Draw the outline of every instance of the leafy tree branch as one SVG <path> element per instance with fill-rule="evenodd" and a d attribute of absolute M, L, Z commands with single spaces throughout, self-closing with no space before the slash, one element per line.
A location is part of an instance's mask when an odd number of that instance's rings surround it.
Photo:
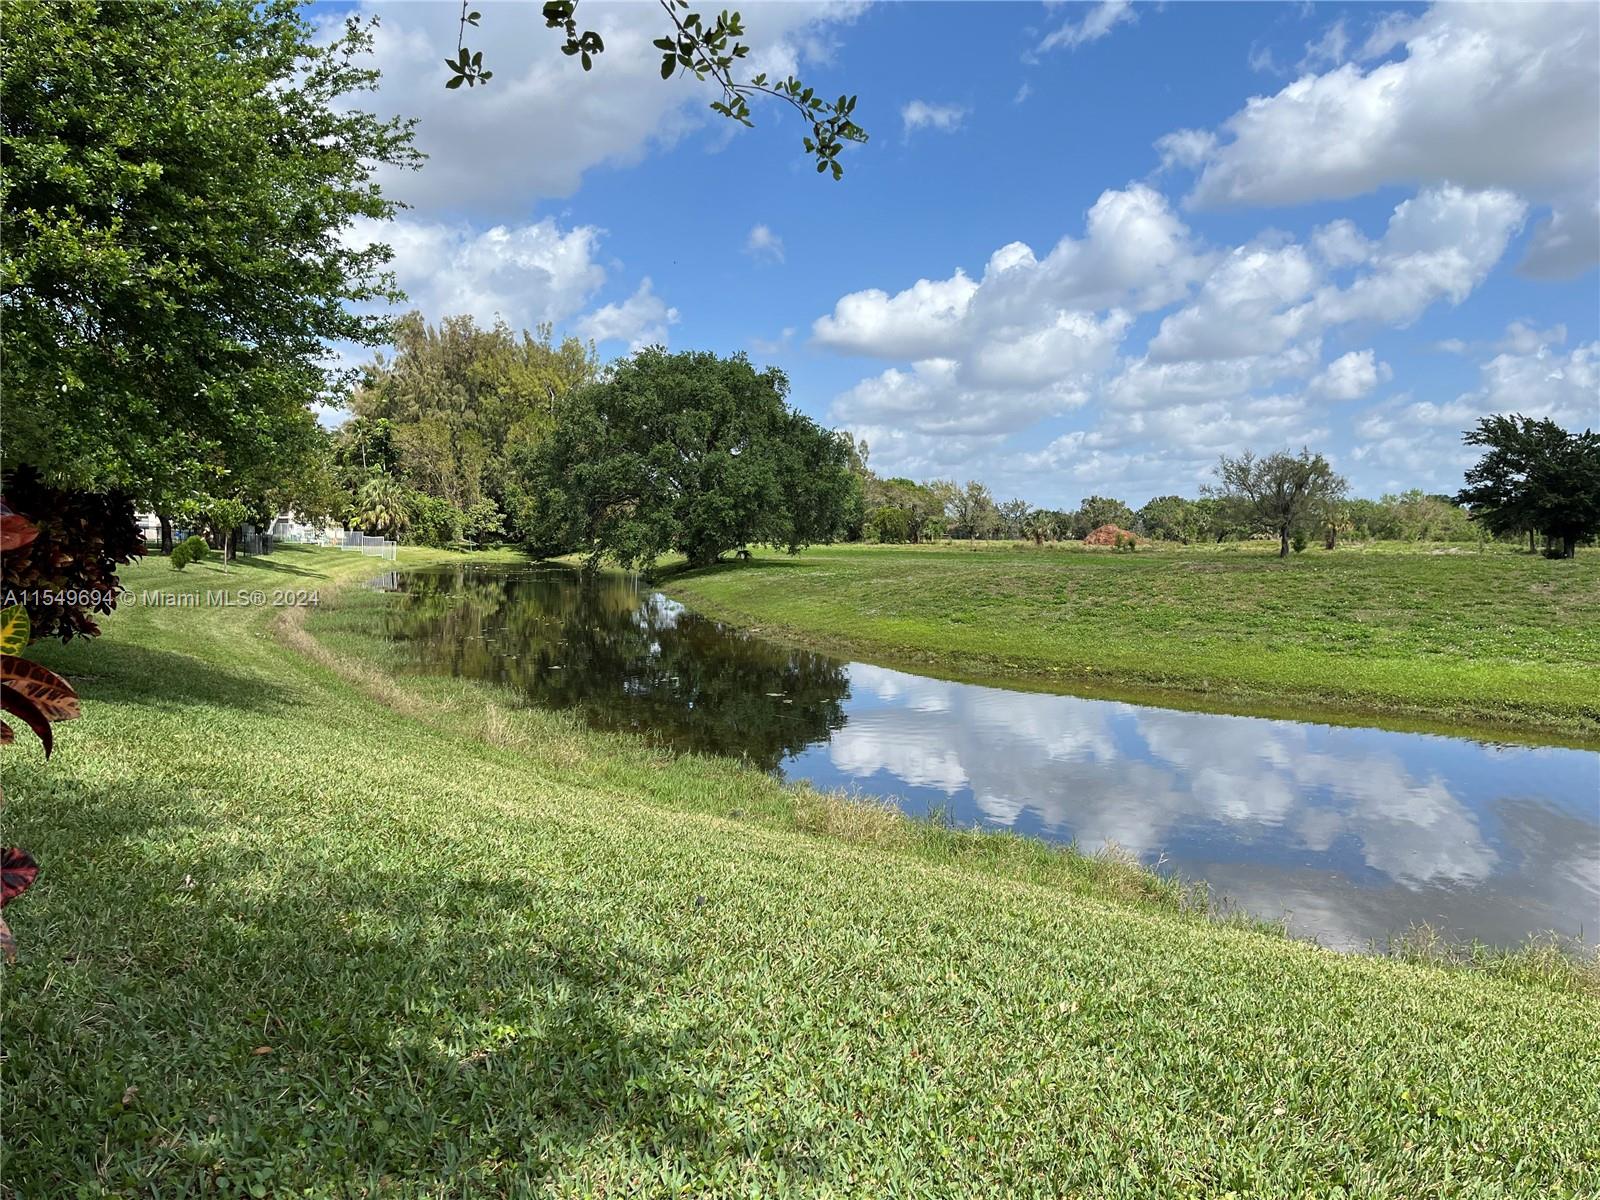
<path fill-rule="evenodd" d="M 804 151 L 815 159 L 816 171 L 840 180 L 844 169 L 838 158 L 847 142 L 865 143 L 869 135 L 852 119 L 858 97 L 844 94 L 829 102 L 793 75 L 779 81 L 761 73 L 744 80 L 735 73 L 736 65 L 750 54 L 740 13 L 723 10 L 712 23 L 688 8 L 689 0 L 658 0 L 672 26 L 669 34 L 652 42 L 662 52 L 661 75 L 664 81 L 686 71 L 702 82 L 711 81 L 721 90 L 721 97 L 710 104 L 712 110 L 747 127 L 753 127 L 749 100 L 762 95 L 786 102 L 812 129 L 803 139 Z M 547 0 L 541 11 L 547 27 L 564 32 L 563 54 L 578 58 L 585 72 L 593 68 L 594 58 L 605 50 L 604 40 L 596 30 L 578 30 L 577 0 Z M 480 27 L 481 13 L 470 8 L 469 0 L 463 0 L 455 59 L 444 60 L 452 73 L 445 85 L 448 90 L 488 82 L 494 73 L 483 68 L 483 51 L 472 51 L 465 43 L 466 26 Z"/>

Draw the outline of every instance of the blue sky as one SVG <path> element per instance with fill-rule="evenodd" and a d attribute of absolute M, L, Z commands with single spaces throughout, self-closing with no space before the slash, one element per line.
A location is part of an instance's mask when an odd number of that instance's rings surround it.
<path fill-rule="evenodd" d="M 1140 502 L 1157 493 L 1195 493 L 1222 452 L 1312 444 L 1368 495 L 1412 486 L 1454 491 L 1466 460 L 1459 433 L 1481 413 L 1513 410 L 1600 425 L 1600 6 L 1177 4 L 748 4 L 742 7 L 760 66 L 797 70 L 823 93 L 855 92 L 871 144 L 848 149 L 842 183 L 816 176 L 801 151 L 799 120 L 772 103 L 757 107 L 757 129 L 742 132 L 704 110 L 712 95 L 689 79 L 661 82 L 649 44 L 664 20 L 655 4 L 581 5 L 609 48 L 584 75 L 527 2 L 481 5 L 489 86 L 445 92 L 442 58 L 454 49 L 457 8 L 448 4 L 379 4 L 380 110 L 417 116 L 427 166 L 387 184 L 412 206 L 392 228 L 358 231 L 393 243 L 401 283 L 429 319 L 464 311 L 596 338 L 606 358 L 648 342 L 747 354 L 788 372 L 794 403 L 824 422 L 864 435 L 880 472 L 983 479 L 1001 496 L 1066 507 L 1095 492 Z"/>

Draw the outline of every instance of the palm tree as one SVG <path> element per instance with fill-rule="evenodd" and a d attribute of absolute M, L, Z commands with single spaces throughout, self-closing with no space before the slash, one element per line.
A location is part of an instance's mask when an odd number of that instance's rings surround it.
<path fill-rule="evenodd" d="M 364 528 L 375 530 L 379 535 L 397 538 L 410 524 L 410 513 L 404 487 L 392 476 L 380 473 L 370 478 L 361 488 L 357 498 L 356 523 Z"/>

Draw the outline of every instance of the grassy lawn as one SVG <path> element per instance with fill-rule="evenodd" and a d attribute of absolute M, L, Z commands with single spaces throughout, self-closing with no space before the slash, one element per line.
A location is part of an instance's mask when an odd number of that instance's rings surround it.
<path fill-rule="evenodd" d="M 456 680 L 403 677 L 367 631 L 381 594 L 351 587 L 323 609 L 125 607 L 96 643 L 35 650 L 78 681 L 86 716 L 61 727 L 53 760 L 19 747 L 6 752 L 7 840 L 29 847 L 44 866 L 38 886 L 8 911 L 23 957 L 4 974 L 3 1179 L 16 1196 L 934 1195 L 1573 1197 L 1600 1194 L 1600 998 L 1562 973 L 1466 972 L 1333 953 L 1179 910 L 1176 891 L 1135 870 L 1000 837 L 959 834 L 779 785 L 728 760 L 670 757 Z M 1235 570 L 1232 563 L 1038 559 L 974 558 L 960 612 L 1009 603 L 1010 578 L 1162 594 L 1156 569 Z M 288 551 L 230 572 L 147 563 L 127 574 L 136 588 L 321 588 L 373 575 L 383 565 L 336 552 Z M 830 575 L 892 607 L 902 585 L 884 563 L 926 572 L 919 555 L 830 554 L 706 580 L 777 604 L 779 579 L 803 602 Z M 1253 561 L 1237 565 L 1243 581 L 1299 580 L 1331 568 L 1313 559 L 1280 573 Z M 1570 612 L 1595 577 L 1581 562 L 1548 603 Z M 1555 626 L 1546 670 L 1561 670 L 1559 645 L 1583 636 Z M 1495 563 L 1532 587 L 1532 564 Z M 1433 580 L 1430 561 L 1394 563 Z"/>
<path fill-rule="evenodd" d="M 1370 718 L 1425 728 L 1481 728 L 1600 745 L 1600 552 L 1559 563 L 1498 549 L 1316 549 L 1280 562 L 1271 548 L 1248 544 L 1217 549 L 1147 549 L 1135 554 L 1013 544 L 956 543 L 922 547 L 858 546 L 815 548 L 793 558 L 775 553 L 668 580 L 669 590 L 701 611 L 779 636 L 932 673 L 1251 712 Z"/>

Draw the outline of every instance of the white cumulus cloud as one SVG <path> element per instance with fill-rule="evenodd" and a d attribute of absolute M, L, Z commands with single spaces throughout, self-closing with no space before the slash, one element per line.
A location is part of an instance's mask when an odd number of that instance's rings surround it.
<path fill-rule="evenodd" d="M 1348 352 L 1329 363 L 1310 383 L 1309 391 L 1315 398 L 1337 402 L 1357 400 L 1367 396 L 1382 382 L 1388 381 L 1392 376 L 1392 371 L 1388 364 L 1378 361 L 1372 349 Z"/>
<path fill-rule="evenodd" d="M 380 17 L 371 62 L 383 72 L 377 94 L 359 96 L 359 107 L 383 113 L 400 112 L 417 118 L 417 145 L 430 156 L 423 171 L 381 174 L 387 192 L 427 213 L 450 212 L 481 222 L 518 219 L 537 199 L 570 196 L 591 168 L 637 162 L 654 147 L 669 147 L 690 131 L 720 119 L 706 113 L 707 89 L 691 77 L 660 78 L 660 53 L 649 44 L 664 33 L 665 17 L 656 5 L 584 2 L 579 20 L 602 35 L 606 47 L 589 72 L 561 53 L 561 34 L 546 27 L 536 3 L 483 5 L 482 28 L 465 30 L 469 47 L 481 51 L 494 79 L 479 88 L 446 90 L 444 58 L 454 53 L 461 6 L 444 2 L 369 2 L 358 11 Z M 855 17 L 862 5 L 812 2 L 754 5 L 745 7 L 746 42 L 755 48 L 745 67 L 781 77 L 826 53 L 828 28 Z"/>
<path fill-rule="evenodd" d="M 957 104 L 937 104 L 918 99 L 914 99 L 902 106 L 901 113 L 904 131 L 907 136 L 920 129 L 932 129 L 939 132 L 951 133 L 959 129 L 969 110 Z"/>
<path fill-rule="evenodd" d="M 1537 228 L 1523 269 L 1535 275 L 1574 275 L 1600 262 L 1600 27 L 1592 3 L 1520 3 L 1516 4 L 1438 4 L 1412 21 L 1386 21 L 1363 53 L 1382 55 L 1403 43 L 1404 56 L 1367 67 L 1347 61 L 1322 73 L 1305 73 L 1274 95 L 1253 98 L 1221 126 L 1224 134 L 1204 156 L 1190 200 L 1198 206 L 1293 204 L 1359 195 L 1388 185 L 1452 183 L 1468 190 L 1507 190 L 1553 209 Z M 1345 48 L 1336 37 L 1308 60 L 1308 66 L 1341 59 Z M 1164 158 L 1172 158 L 1174 142 L 1157 142 Z"/>
<path fill-rule="evenodd" d="M 588 225 L 564 230 L 551 218 L 523 225 L 495 225 L 481 231 L 464 222 L 431 222 L 403 218 L 381 223 L 361 218 L 347 234 L 351 244 L 363 245 L 382 240 L 394 249 L 393 271 L 408 297 L 406 307 L 419 309 L 429 320 L 468 313 L 481 323 L 491 323 L 498 317 L 517 328 L 530 328 L 541 321 L 562 322 L 581 311 L 604 282 L 607 272 L 596 260 L 600 231 Z"/>
<path fill-rule="evenodd" d="M 759 261 L 782 263 L 785 257 L 783 240 L 765 224 L 756 224 L 750 231 L 746 239 L 744 249 L 746 254 Z"/>
<path fill-rule="evenodd" d="M 651 281 L 647 276 L 630 297 L 619 303 L 607 304 L 582 319 L 578 324 L 580 334 L 597 342 L 616 341 L 625 342 L 631 351 L 655 344 L 665 345 L 668 338 L 667 328 L 679 320 L 678 310 L 667 305 L 653 290 Z"/>
<path fill-rule="evenodd" d="M 1536 346 L 1529 327 L 1515 322 L 1500 345 L 1517 348 L 1504 349 L 1479 365 L 1480 386 L 1446 401 L 1418 400 L 1406 395 L 1370 408 L 1356 423 L 1355 432 L 1361 440 L 1354 457 L 1397 487 L 1423 486 L 1449 492 L 1458 487 L 1462 472 L 1481 452 L 1462 444 L 1461 435 L 1481 417 L 1498 413 L 1550 419 L 1572 430 L 1600 425 L 1600 342 L 1592 341 L 1563 352 L 1558 343 L 1565 338 L 1565 329 L 1546 330 Z"/>

